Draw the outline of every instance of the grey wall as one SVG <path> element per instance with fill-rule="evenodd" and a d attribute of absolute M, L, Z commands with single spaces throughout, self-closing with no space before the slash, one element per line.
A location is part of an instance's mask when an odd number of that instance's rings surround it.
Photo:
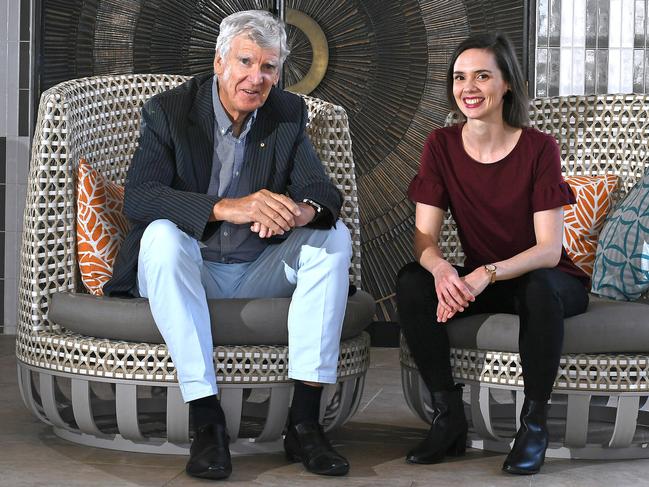
<path fill-rule="evenodd" d="M 17 279 L 20 235 L 26 190 L 27 172 L 29 161 L 30 134 L 33 126 L 32 107 L 33 80 L 32 51 L 33 40 L 32 3 L 36 0 L 0 0 L 0 66 L 7 67 L 0 70 L 0 296 L 5 296 L 0 301 L 0 317 L 4 318 L 0 326 L 0 333 L 12 334 L 16 333 L 17 311 Z"/>

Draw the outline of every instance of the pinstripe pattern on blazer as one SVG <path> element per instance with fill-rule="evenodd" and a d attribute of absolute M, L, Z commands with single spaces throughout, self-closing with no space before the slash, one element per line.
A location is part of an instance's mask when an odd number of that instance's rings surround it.
<path fill-rule="evenodd" d="M 104 285 L 104 294 L 110 296 L 129 296 L 135 286 L 140 239 L 147 225 L 157 219 L 168 219 L 193 238 L 204 240 L 219 228 L 221 222 L 208 222 L 214 205 L 220 200 L 219 196 L 206 194 L 210 179 L 212 162 L 214 116 L 211 91 L 212 75 L 200 75 L 171 90 L 152 97 L 143 107 L 139 144 L 128 172 L 125 191 L 124 211 L 133 226 L 122 245 L 115 264 L 113 278 Z M 265 189 L 278 193 L 287 193 L 295 202 L 310 197 L 330 210 L 332 226 L 342 206 L 342 196 L 327 175 L 305 131 L 308 114 L 305 103 L 300 97 L 273 87 L 264 105 L 258 109 L 256 121 L 248 135 L 243 170 L 248 172 L 252 192 Z"/>

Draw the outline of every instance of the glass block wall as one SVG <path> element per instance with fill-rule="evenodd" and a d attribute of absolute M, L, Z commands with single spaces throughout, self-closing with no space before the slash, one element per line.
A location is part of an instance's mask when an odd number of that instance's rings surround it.
<path fill-rule="evenodd" d="M 574 94 L 585 94 L 645 92 L 649 91 L 649 51 L 647 47 L 647 14 L 649 10 L 649 0 L 537 0 L 536 27 L 536 63 L 535 90 L 536 96 L 550 96 Z"/>

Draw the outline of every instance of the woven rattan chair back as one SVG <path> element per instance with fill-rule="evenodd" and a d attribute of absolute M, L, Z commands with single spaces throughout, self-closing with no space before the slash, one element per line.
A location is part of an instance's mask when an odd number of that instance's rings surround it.
<path fill-rule="evenodd" d="M 173 364 L 165 344 L 125 342 L 75 334 L 48 320 L 49 297 L 56 292 L 85 292 L 80 282 L 76 251 L 76 172 L 80 158 L 86 158 L 104 177 L 123 185 L 130 162 L 138 144 L 141 106 L 152 96 L 181 84 L 188 77 L 158 74 L 107 77 L 103 76 L 66 81 L 46 91 L 41 98 L 31 157 L 20 260 L 18 325 L 16 345 L 19 384 L 24 402 L 36 417 L 52 426 L 55 434 L 74 442 L 114 449 L 162 453 L 186 453 L 189 440 L 188 409 L 181 397 Z M 235 442 L 235 438 L 251 438 L 267 444 L 280 441 L 287 415 L 292 383 L 288 376 L 288 346 L 257 345 L 253 346 L 215 346 L 214 362 L 233 447 L 245 452 L 249 441 Z M 309 116 L 307 131 L 322 162 L 344 197 L 341 217 L 351 231 L 353 250 L 350 281 L 360 288 L 360 229 L 357 192 L 347 115 L 341 107 L 305 95 Z M 336 428 L 354 414 L 360 401 L 369 360 L 369 335 L 364 333 L 341 342 L 336 385 L 327 389 L 320 418 L 326 429 Z M 244 426 L 243 414 L 254 415 L 256 428 Z"/>
<path fill-rule="evenodd" d="M 21 257 L 19 324 L 22 334 L 47 330 L 61 331 L 47 320 L 48 297 L 51 293 L 63 291 L 83 292 L 76 263 L 76 209 L 75 180 L 79 158 L 86 158 L 97 171 L 112 181 L 123 184 L 130 162 L 138 143 L 141 106 L 149 97 L 183 83 L 188 77 L 156 74 L 88 78 L 61 83 L 42 94 L 33 144 Z M 356 287 L 361 287 L 360 246 L 360 227 L 357 193 L 347 115 L 342 108 L 315 98 L 304 96 L 309 112 L 308 134 L 331 177 L 344 196 L 341 217 L 351 231 L 354 248 L 350 276 Z"/>

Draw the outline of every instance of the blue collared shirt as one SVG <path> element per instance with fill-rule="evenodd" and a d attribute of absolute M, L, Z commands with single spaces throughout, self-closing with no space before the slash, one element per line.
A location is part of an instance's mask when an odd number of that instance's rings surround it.
<path fill-rule="evenodd" d="M 232 123 L 219 99 L 217 77 L 213 76 L 212 95 L 214 114 L 214 147 L 210 182 L 207 193 L 219 196 L 223 198 L 238 198 L 250 194 L 250 181 L 244 168 L 247 136 L 255 122 L 257 114 L 256 110 L 248 116 L 238 137 L 234 136 Z M 204 260 L 228 263 L 248 262 L 255 260 L 266 247 L 268 243 L 250 230 L 250 224 L 238 225 L 223 221 L 219 230 L 206 241 L 202 253 Z"/>

